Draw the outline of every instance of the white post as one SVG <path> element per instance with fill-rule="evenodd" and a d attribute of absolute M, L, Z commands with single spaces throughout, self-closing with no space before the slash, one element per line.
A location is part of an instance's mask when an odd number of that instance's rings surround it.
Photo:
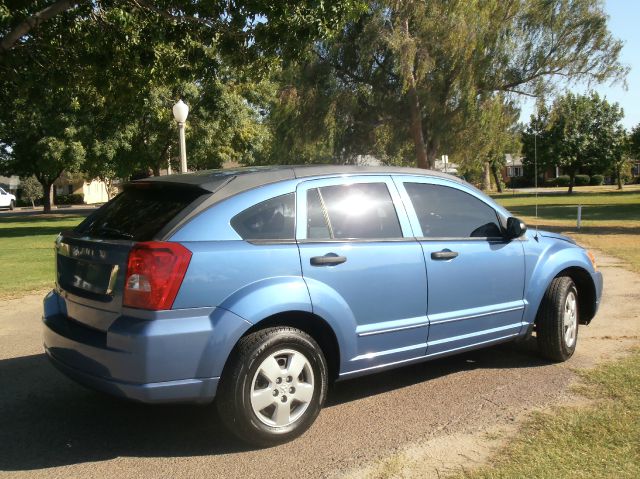
<path fill-rule="evenodd" d="M 581 221 L 582 205 L 578 205 L 577 214 L 577 229 L 580 229 L 581 227 Z"/>
<path fill-rule="evenodd" d="M 186 149 L 185 128 L 185 124 L 182 122 L 178 123 L 179 131 L 180 153 L 181 169 L 181 173 L 187 173 L 187 164 Z"/>

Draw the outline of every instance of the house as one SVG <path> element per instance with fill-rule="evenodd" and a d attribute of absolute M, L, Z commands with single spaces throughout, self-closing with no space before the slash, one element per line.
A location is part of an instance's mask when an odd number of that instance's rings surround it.
<path fill-rule="evenodd" d="M 105 182 L 95 179 L 88 180 L 80 175 L 64 172 L 54 183 L 54 188 L 55 196 L 79 195 L 82 199 L 82 203 L 89 204 L 103 203 L 109 201 L 109 196 L 107 193 L 107 186 Z"/>
<path fill-rule="evenodd" d="M 19 177 L 16 175 L 9 176 L 11 177 L 0 176 L 0 186 L 6 191 L 14 195 L 17 195 L 17 191 L 19 187 L 20 181 Z"/>
<path fill-rule="evenodd" d="M 524 176 L 523 163 L 523 157 L 515 157 L 510 154 L 505 154 L 505 166 L 502 167 L 501 173 L 502 179 L 506 184 L 510 184 L 512 178 L 519 178 Z"/>

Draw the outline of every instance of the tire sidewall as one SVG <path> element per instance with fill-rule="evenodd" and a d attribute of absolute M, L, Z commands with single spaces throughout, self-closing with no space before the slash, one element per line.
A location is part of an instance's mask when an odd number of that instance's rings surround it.
<path fill-rule="evenodd" d="M 560 337 L 560 343 L 562 351 L 562 355 L 567 359 L 572 356 L 575 351 L 577 345 L 579 330 L 579 314 L 578 291 L 573 281 L 570 281 L 567 287 L 563 288 L 557 307 L 557 323 L 558 333 Z M 574 341 L 572 346 L 567 345 L 564 332 L 564 311 L 566 300 L 570 292 L 573 292 L 576 302 L 576 332 Z"/>
<path fill-rule="evenodd" d="M 315 420 L 319 413 L 326 398 L 327 386 L 327 368 L 325 359 L 318 345 L 304 333 L 298 333 L 291 331 L 275 331 L 249 355 L 248 361 L 244 361 L 239 365 L 240 369 L 235 377 L 239 378 L 233 386 L 234 392 L 234 401 L 237 406 L 237 424 L 244 432 L 243 436 L 248 436 L 252 438 L 252 442 L 267 445 L 278 444 L 287 441 L 305 432 Z M 253 379 L 259 367 L 266 358 L 275 352 L 284 349 L 288 349 L 296 351 L 304 355 L 308 360 L 314 374 L 314 391 L 311 401 L 302 416 L 293 423 L 287 426 L 279 427 L 270 426 L 260 421 L 253 410 L 250 399 Z"/>

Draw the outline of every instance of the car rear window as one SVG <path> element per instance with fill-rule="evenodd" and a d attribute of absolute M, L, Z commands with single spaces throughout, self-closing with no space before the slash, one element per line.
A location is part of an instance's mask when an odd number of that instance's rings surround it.
<path fill-rule="evenodd" d="M 206 194 L 202 189 L 190 187 L 160 186 L 148 185 L 133 185 L 129 187 L 77 226 L 74 232 L 91 237 L 110 239 L 130 239 L 136 241 L 149 241 L 165 226 L 196 200 Z"/>

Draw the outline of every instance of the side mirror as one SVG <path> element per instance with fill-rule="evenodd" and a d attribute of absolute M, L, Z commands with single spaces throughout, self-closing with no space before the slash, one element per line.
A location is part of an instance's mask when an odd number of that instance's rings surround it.
<path fill-rule="evenodd" d="M 527 228 L 526 224 L 519 219 L 514 217 L 509 217 L 507 220 L 507 226 L 506 235 L 507 239 L 515 239 L 520 237 L 526 232 Z"/>

